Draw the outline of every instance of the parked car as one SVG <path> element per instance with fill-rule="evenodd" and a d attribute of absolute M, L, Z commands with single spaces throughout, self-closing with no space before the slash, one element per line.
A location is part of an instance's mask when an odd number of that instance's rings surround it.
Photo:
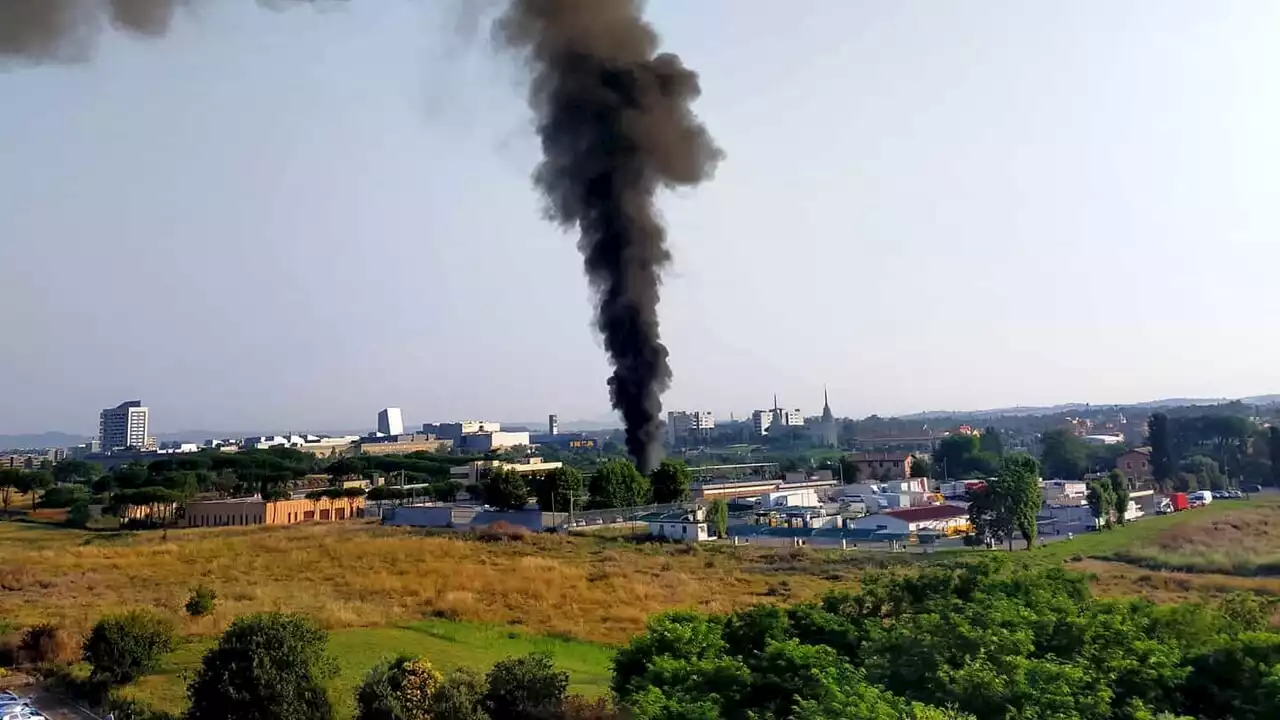
<path fill-rule="evenodd" d="M 1262 486 L 1255 484 L 1242 485 L 1241 489 L 1246 493 L 1259 493 L 1263 491 Z"/>
<path fill-rule="evenodd" d="M 1229 497 L 1236 499 L 1241 499 L 1244 497 L 1244 493 L 1239 490 L 1233 490 L 1229 492 Z"/>
<path fill-rule="evenodd" d="M 1224 499 L 1230 496 L 1227 492 L 1223 490 L 1212 491 L 1213 498 L 1218 499 Z"/>

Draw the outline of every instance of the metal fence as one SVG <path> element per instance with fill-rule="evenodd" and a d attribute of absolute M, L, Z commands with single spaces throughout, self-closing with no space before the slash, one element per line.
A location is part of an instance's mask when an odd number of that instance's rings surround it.
<path fill-rule="evenodd" d="M 558 527 L 562 529 L 587 529 L 635 524 L 646 524 L 648 516 L 679 511 L 690 511 L 694 507 L 692 503 L 673 503 L 671 504 L 653 504 L 633 507 L 590 510 L 565 513 L 563 519 L 559 519 Z"/>

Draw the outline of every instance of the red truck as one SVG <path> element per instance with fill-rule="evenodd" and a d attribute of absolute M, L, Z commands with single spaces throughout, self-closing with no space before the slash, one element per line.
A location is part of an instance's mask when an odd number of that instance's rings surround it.
<path fill-rule="evenodd" d="M 1169 498 L 1173 512 L 1183 511 L 1190 507 L 1187 494 L 1182 492 L 1169 494 Z"/>

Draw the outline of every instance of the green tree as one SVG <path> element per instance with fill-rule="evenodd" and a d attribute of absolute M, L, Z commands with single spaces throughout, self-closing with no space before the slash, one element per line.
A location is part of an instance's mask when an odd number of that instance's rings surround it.
<path fill-rule="evenodd" d="M 1270 465 L 1270 473 L 1271 483 L 1273 486 L 1280 487 L 1280 427 L 1273 425 L 1267 429 L 1267 448 Z"/>
<path fill-rule="evenodd" d="M 217 645 L 206 653 L 199 669 L 188 687 L 189 708 L 186 720 L 332 720 L 334 712 L 323 685 L 335 672 L 336 666 L 326 653 L 327 634 L 308 618 L 297 614 L 261 613 L 236 619 L 222 636 Z"/>
<path fill-rule="evenodd" d="M 931 478 L 933 474 L 933 465 L 930 457 L 921 455 L 913 456 L 909 476 L 912 478 Z"/>
<path fill-rule="evenodd" d="M 98 467 L 92 464 L 79 459 L 66 459 L 53 466 L 52 470 L 55 480 L 59 483 L 65 483 L 90 484 L 98 475 Z"/>
<path fill-rule="evenodd" d="M 69 508 L 65 521 L 66 525 L 70 527 L 82 529 L 87 527 L 92 515 L 88 499 L 82 501 L 78 501 Z"/>
<path fill-rule="evenodd" d="M 1173 450 L 1168 417 L 1165 413 L 1159 412 L 1151 414 L 1147 424 L 1147 441 L 1151 448 L 1150 459 L 1154 481 L 1162 488 L 1168 488 L 1172 485 L 1176 468 L 1176 462 Z"/>
<path fill-rule="evenodd" d="M 205 585 L 201 584 L 194 589 L 188 599 L 184 607 L 189 616 L 196 617 L 206 616 L 211 613 L 215 607 L 217 596 L 216 592 L 211 588 Z"/>
<path fill-rule="evenodd" d="M 91 668 L 91 674 L 95 679 L 115 685 L 127 684 L 157 669 L 163 656 L 174 648 L 175 632 L 173 623 L 167 618 L 150 611 L 139 610 L 104 617 L 94 625 L 84 644 L 83 659 Z"/>
<path fill-rule="evenodd" d="M 1201 455 L 1197 455 L 1186 458 L 1179 465 L 1179 473 L 1194 477 L 1196 486 L 1201 489 L 1218 490 L 1225 489 L 1227 482 L 1226 476 L 1221 472 L 1218 462 L 1209 456 Z"/>
<path fill-rule="evenodd" d="M 630 461 L 623 459 L 614 459 L 602 463 L 590 479 L 589 488 L 591 497 L 590 508 L 603 509 L 632 507 L 648 504 L 650 497 L 649 482 Z"/>
<path fill-rule="evenodd" d="M 979 450 L 997 457 L 1002 456 L 1005 452 L 1002 439 L 998 430 L 994 427 L 988 427 L 982 431 L 979 440 Z"/>
<path fill-rule="evenodd" d="M 37 470 L 24 472 L 22 476 L 22 483 L 20 490 L 25 493 L 29 494 L 32 510 L 36 509 L 37 500 L 40 495 L 55 486 L 54 476 L 50 470 Z"/>
<path fill-rule="evenodd" d="M 432 720 L 491 720 L 489 713 L 485 709 L 485 696 L 487 688 L 485 678 L 469 668 L 458 668 L 449 673 L 431 697 L 428 716 Z"/>
<path fill-rule="evenodd" d="M 940 480 L 952 478 L 967 479 L 980 479 L 995 476 L 1000 470 L 1000 457 L 996 454 L 982 450 L 981 439 L 978 435 L 957 433 L 943 438 L 939 443 L 932 456 L 932 465 Z"/>
<path fill-rule="evenodd" d="M 537 720 L 541 718 L 553 718 L 558 715 L 566 696 L 569 680 L 568 673 L 556 668 L 550 655 L 543 653 L 533 653 L 525 656 L 504 659 L 496 663 L 486 676 L 487 687 L 484 699 L 486 709 L 491 717 L 515 720 Z"/>
<path fill-rule="evenodd" d="M 727 537 L 728 517 L 728 505 L 726 500 L 722 498 L 717 498 L 712 500 L 708 507 L 707 514 L 708 520 L 715 532 L 717 538 L 723 539 Z"/>
<path fill-rule="evenodd" d="M 1089 465 L 1087 447 L 1083 441 L 1066 428 L 1058 428 L 1043 433 L 1041 437 L 1041 461 L 1046 477 L 1073 481 L 1078 480 L 1087 472 Z"/>
<path fill-rule="evenodd" d="M 524 508 L 532 494 L 523 476 L 513 468 L 505 467 L 491 469 L 481 481 L 481 493 L 485 504 L 504 510 L 519 510 Z"/>
<path fill-rule="evenodd" d="M 1012 548 L 1014 534 L 1020 534 L 1030 550 L 1033 546 L 1037 532 L 1036 517 L 1043 501 L 1039 486 L 1039 468 L 1035 459 L 1025 454 L 1018 453 L 1005 456 L 999 474 L 980 488 L 970 493 L 969 521 L 976 535 L 998 543 L 1004 541 Z"/>
<path fill-rule="evenodd" d="M 552 469 L 542 476 L 535 486 L 539 507 L 544 511 L 566 512 L 585 509 L 587 502 L 586 483 L 583 474 L 575 468 L 567 466 Z"/>
<path fill-rule="evenodd" d="M 80 485 L 58 485 L 45 491 L 39 503 L 40 507 L 47 508 L 69 508 L 81 502 L 88 503 L 91 497 L 86 487 Z"/>
<path fill-rule="evenodd" d="M 0 469 L 0 505 L 7 514 L 12 503 L 13 493 L 21 487 L 25 482 L 23 477 L 24 471 L 17 469 Z"/>
<path fill-rule="evenodd" d="M 438 690 L 444 678 L 426 660 L 402 654 L 393 660 L 379 664 L 370 671 L 356 693 L 357 720 L 436 720 L 437 716 L 431 712 L 432 697 Z"/>
<path fill-rule="evenodd" d="M 692 475 L 687 465 L 682 461 L 668 458 L 663 460 L 659 465 L 650 475 L 650 483 L 652 490 L 652 498 L 654 503 L 665 504 L 683 502 L 689 498 Z"/>
<path fill-rule="evenodd" d="M 431 498 L 437 502 L 446 503 L 451 503 L 456 501 L 458 495 L 463 491 L 464 487 L 463 483 L 453 480 L 446 480 L 431 484 L 429 490 Z"/>
<path fill-rule="evenodd" d="M 1112 470 L 1108 476 L 1109 485 L 1117 522 L 1123 526 L 1127 521 L 1126 516 L 1129 503 L 1130 493 L 1128 481 L 1119 470 Z"/>
<path fill-rule="evenodd" d="M 1086 499 L 1098 527 L 1109 526 L 1109 517 L 1114 504 L 1113 492 L 1110 483 L 1099 480 L 1089 482 Z"/>

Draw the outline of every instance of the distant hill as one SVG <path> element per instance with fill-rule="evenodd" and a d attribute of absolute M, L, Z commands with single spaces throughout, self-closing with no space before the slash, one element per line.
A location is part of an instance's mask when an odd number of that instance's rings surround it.
<path fill-rule="evenodd" d="M 58 432 L 45 432 L 36 434 L 0 435 L 0 451 L 43 448 L 69 447 L 85 443 L 92 438 L 91 437 Z"/>
<path fill-rule="evenodd" d="M 970 411 L 929 411 L 902 416 L 901 419 L 924 420 L 942 417 L 960 416 L 978 418 L 1009 416 L 1049 415 L 1109 407 L 1154 409 L 1159 408 L 1219 405 L 1237 401 L 1247 405 L 1270 405 L 1280 403 L 1280 394 L 1265 394 L 1236 399 L 1228 398 L 1169 398 L 1143 402 L 1114 404 L 1098 403 L 1071 403 L 1046 406 L 1018 406 Z"/>

